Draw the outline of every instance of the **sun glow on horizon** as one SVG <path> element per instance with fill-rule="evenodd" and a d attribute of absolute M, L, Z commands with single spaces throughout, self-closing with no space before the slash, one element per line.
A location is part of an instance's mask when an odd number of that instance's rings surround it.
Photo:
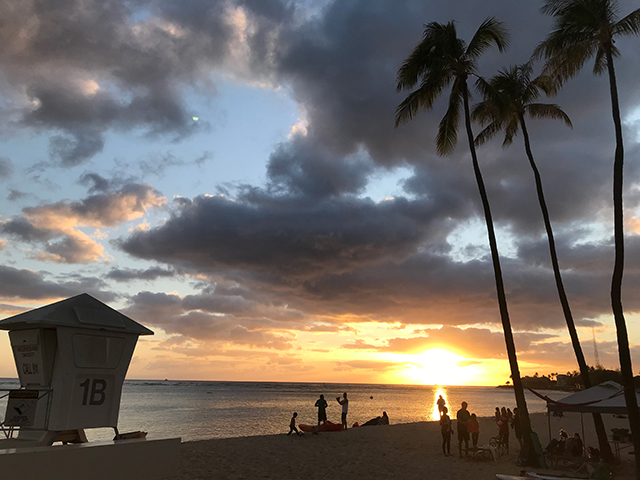
<path fill-rule="evenodd" d="M 468 364 L 468 359 L 462 356 L 443 349 L 433 349 L 413 356 L 414 363 L 407 370 L 408 376 L 417 382 L 426 385 L 465 385 L 471 383 L 470 381 L 480 373 L 478 369 L 472 364 Z"/>

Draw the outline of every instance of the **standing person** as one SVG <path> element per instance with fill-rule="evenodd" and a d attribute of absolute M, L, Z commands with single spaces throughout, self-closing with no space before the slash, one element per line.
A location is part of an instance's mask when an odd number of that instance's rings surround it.
<path fill-rule="evenodd" d="M 342 429 L 345 430 L 347 429 L 347 423 L 348 403 L 347 394 L 345 391 L 343 394 L 343 398 L 341 401 L 340 397 L 336 397 L 336 399 L 341 406 L 342 404 Z"/>
<path fill-rule="evenodd" d="M 470 418 L 470 414 L 467 409 L 467 402 L 461 402 L 461 408 L 456 414 L 457 423 L 458 445 L 460 458 L 462 455 L 462 444 L 464 440 L 465 446 L 465 451 L 467 451 L 469 447 L 469 434 L 467 430 L 467 424 Z"/>
<path fill-rule="evenodd" d="M 316 402 L 314 406 L 318 408 L 318 425 L 322 423 L 326 423 L 327 419 L 326 410 L 328 404 L 324 398 L 324 395 L 321 394 L 319 398 Z"/>
<path fill-rule="evenodd" d="M 499 433 L 499 437 L 506 450 L 507 455 L 509 452 L 509 417 L 505 408 L 506 407 L 502 407 L 502 414 L 501 418 L 498 424 Z"/>
<path fill-rule="evenodd" d="M 467 431 L 471 436 L 473 450 L 477 449 L 478 440 L 479 434 L 479 423 L 475 413 L 472 413 L 470 418 L 467 424 Z"/>
<path fill-rule="evenodd" d="M 518 409 L 514 408 L 513 412 L 513 416 L 511 422 L 511 428 L 513 428 L 520 447 L 521 452 L 524 446 L 524 441 L 522 437 L 522 432 L 520 423 L 520 419 L 518 413 Z"/>
<path fill-rule="evenodd" d="M 298 436 L 302 436 L 302 432 L 298 431 L 296 424 L 297 412 L 294 412 L 290 422 L 290 429 L 287 435 L 290 435 L 291 433 L 295 431 L 295 432 Z"/>
<path fill-rule="evenodd" d="M 445 408 L 446 402 L 442 395 L 439 395 L 439 397 L 436 403 L 437 403 L 438 408 L 440 416 L 442 416 Z"/>
<path fill-rule="evenodd" d="M 500 408 L 498 407 L 497 407 L 495 409 L 495 421 L 497 425 L 500 420 L 501 416 Z"/>
<path fill-rule="evenodd" d="M 451 436 L 453 432 L 451 424 L 451 420 L 447 413 L 448 413 L 448 409 L 444 405 L 440 419 L 441 432 L 442 436 L 442 449 L 445 456 L 450 456 L 450 442 Z"/>

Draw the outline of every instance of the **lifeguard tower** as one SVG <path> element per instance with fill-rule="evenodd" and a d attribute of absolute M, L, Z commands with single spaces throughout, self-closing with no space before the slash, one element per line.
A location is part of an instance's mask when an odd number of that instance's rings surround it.
<path fill-rule="evenodd" d="M 2 320 L 0 328 L 8 331 L 20 382 L 20 389 L 9 391 L 6 414 L 1 427 L 5 438 L 0 438 L 0 472 L 14 471 L 19 478 L 78 479 L 85 478 L 75 469 L 72 475 L 67 470 L 69 461 L 79 465 L 88 461 L 86 478 L 128 478 L 145 479 L 166 478 L 177 474 L 177 450 L 181 439 L 146 440 L 141 434 L 121 435 L 117 428 L 122 387 L 139 335 L 153 335 L 152 331 L 87 294 L 83 294 Z M 115 433 L 113 442 L 87 442 L 85 429 L 111 427 Z M 96 471 L 96 463 L 104 460 L 104 476 Z M 28 462 L 29 469 L 23 469 L 28 458 L 42 458 L 41 462 Z M 40 473 L 25 477 L 27 471 Z M 64 445 L 50 446 L 59 442 Z"/>

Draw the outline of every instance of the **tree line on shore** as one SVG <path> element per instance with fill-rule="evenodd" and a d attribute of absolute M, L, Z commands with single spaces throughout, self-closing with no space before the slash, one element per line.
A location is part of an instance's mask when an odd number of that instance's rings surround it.
<path fill-rule="evenodd" d="M 637 405 L 629 342 L 622 302 L 622 283 L 624 266 L 623 179 L 624 153 L 622 129 L 614 60 L 621 55 L 614 43 L 619 36 L 640 34 L 640 8 L 619 19 L 617 0 L 545 0 L 540 12 L 554 18 L 551 33 L 534 48 L 531 58 L 524 63 L 504 68 L 488 81 L 477 73 L 478 59 L 494 45 L 502 53 L 509 45 L 507 25 L 492 16 L 484 21 L 468 43 L 458 37 L 454 20 L 445 24 L 434 22 L 425 25 L 423 37 L 398 70 L 396 91 L 412 91 L 396 109 L 396 127 L 411 120 L 422 110 L 431 110 L 436 100 L 445 90 L 450 88 L 447 110 L 439 125 L 435 141 L 438 154 L 447 155 L 455 149 L 461 116 L 464 123 L 466 136 L 487 230 L 496 287 L 497 299 L 524 441 L 520 459 L 523 465 L 538 465 L 536 437 L 532 432 L 524 392 L 524 385 L 519 370 L 490 204 L 476 150 L 490 138 L 500 133 L 504 134 L 503 147 L 509 146 L 519 131 L 522 135 L 526 157 L 532 170 L 548 242 L 551 261 L 560 302 L 579 368 L 581 382 L 587 389 L 595 384 L 581 347 L 563 282 L 541 176 L 535 161 L 525 119 L 558 119 L 571 126 L 570 117 L 557 105 L 537 102 L 541 94 L 554 95 L 593 58 L 593 74 L 608 74 L 616 146 L 613 164 L 614 259 L 610 295 L 617 336 L 621 378 L 628 411 L 636 458 L 636 478 L 640 480 L 640 412 Z M 600 414 L 592 414 L 602 456 L 609 463 L 615 462 Z M 469 80 L 474 80 L 476 90 L 482 95 L 483 100 L 471 109 Z M 533 66 L 538 59 L 544 61 L 541 74 L 533 78 Z M 472 121 L 480 123 L 483 128 L 477 136 L 473 134 Z"/>
<path fill-rule="evenodd" d="M 563 374 L 557 373 L 552 373 L 540 375 L 536 372 L 533 376 L 522 376 L 521 379 L 524 388 L 538 389 L 543 390 L 561 390 L 566 391 L 581 390 L 585 388 L 585 384 L 581 371 L 575 370 Z M 607 369 L 599 365 L 597 366 L 588 366 L 589 376 L 592 387 L 608 381 L 613 381 L 620 384 L 624 383 L 621 369 Z M 640 375 L 634 377 L 634 384 L 636 388 L 640 388 Z M 512 383 L 508 380 L 505 384 L 499 387 L 513 388 Z"/>

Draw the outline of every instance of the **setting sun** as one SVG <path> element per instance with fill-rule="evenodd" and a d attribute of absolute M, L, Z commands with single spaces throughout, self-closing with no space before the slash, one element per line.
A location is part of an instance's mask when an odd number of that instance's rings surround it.
<path fill-rule="evenodd" d="M 414 356 L 415 364 L 410 368 L 408 373 L 416 381 L 422 384 L 429 385 L 462 385 L 469 384 L 473 377 L 479 373 L 474 365 L 469 365 L 468 359 L 444 349 L 434 349 Z"/>

